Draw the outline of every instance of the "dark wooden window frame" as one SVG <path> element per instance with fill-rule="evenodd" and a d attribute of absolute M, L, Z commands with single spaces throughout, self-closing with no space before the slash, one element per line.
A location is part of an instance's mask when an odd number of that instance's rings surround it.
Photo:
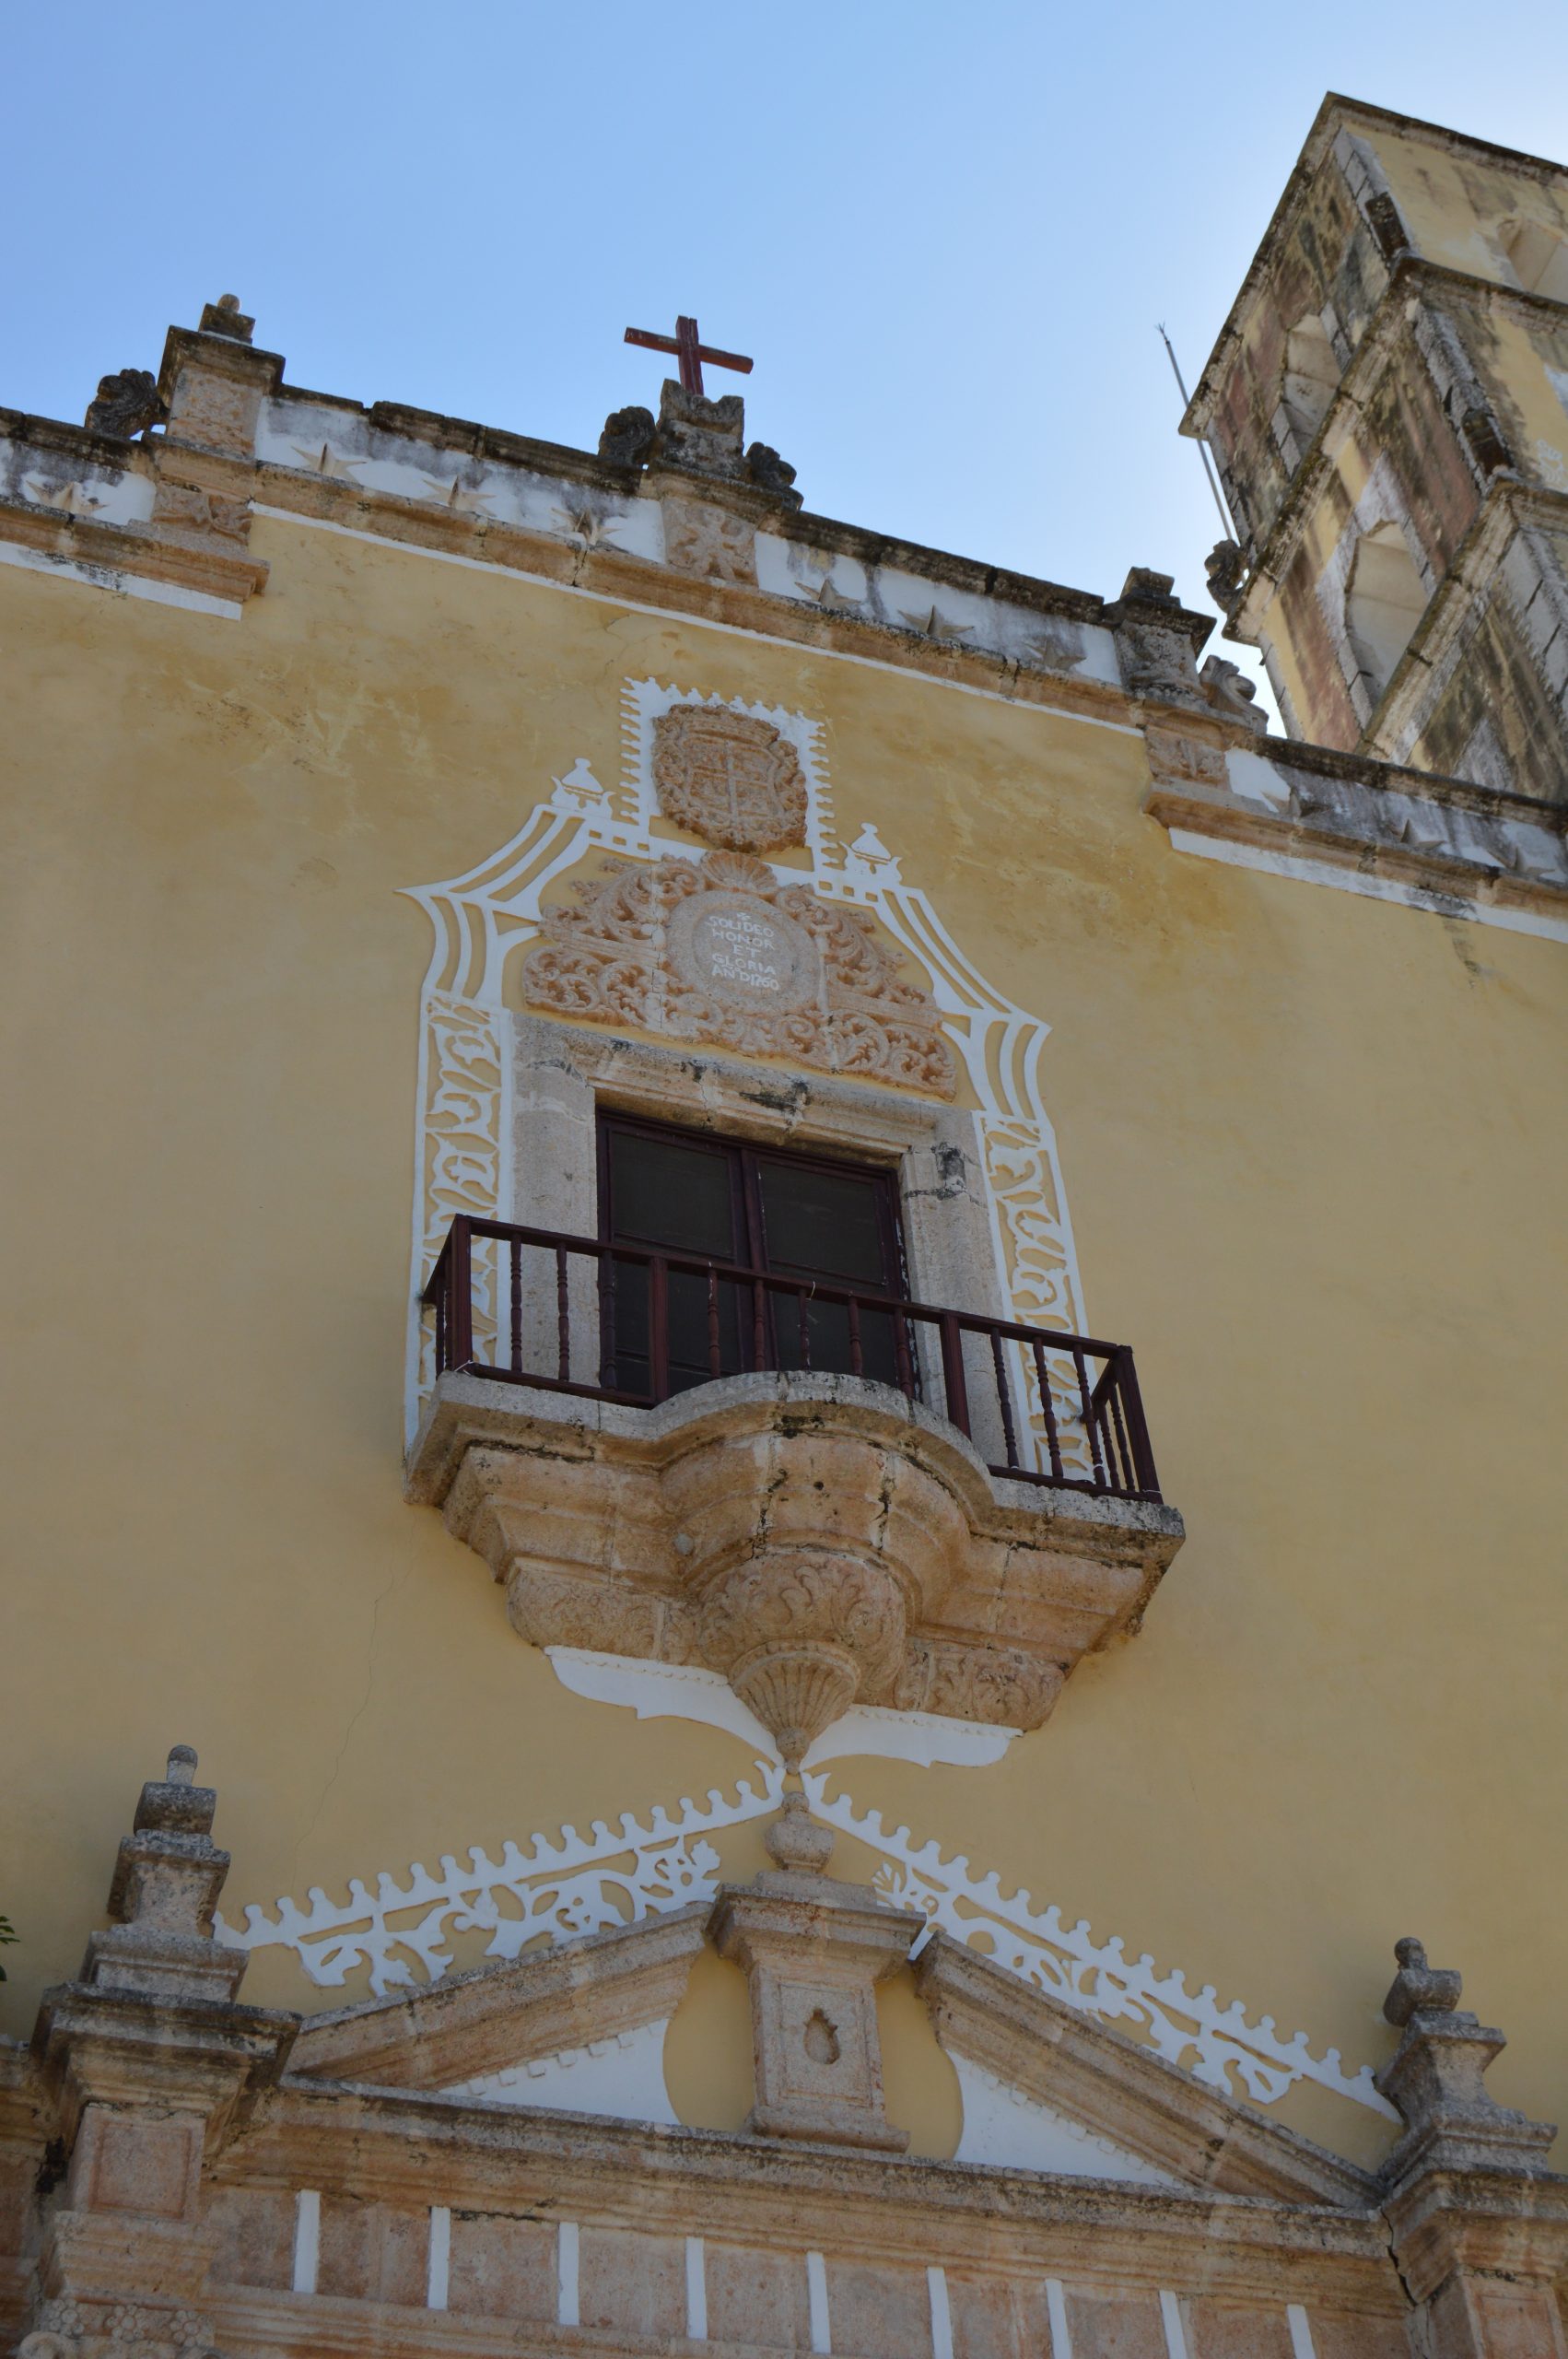
<path fill-rule="evenodd" d="M 858 1293 L 884 1293 L 891 1301 L 909 1295 L 896 1167 L 867 1159 L 829 1156 L 764 1144 L 686 1124 L 666 1122 L 600 1107 L 597 1117 L 599 1237 L 607 1243 L 612 1239 L 613 1196 L 609 1141 L 615 1131 L 687 1145 L 707 1145 L 730 1158 L 735 1226 L 744 1249 L 733 1258 L 742 1267 L 769 1269 L 759 1166 L 770 1164 L 873 1180 L 886 1284 L 879 1288 L 854 1280 Z M 849 1283 L 820 1273 L 825 1283 Z"/>

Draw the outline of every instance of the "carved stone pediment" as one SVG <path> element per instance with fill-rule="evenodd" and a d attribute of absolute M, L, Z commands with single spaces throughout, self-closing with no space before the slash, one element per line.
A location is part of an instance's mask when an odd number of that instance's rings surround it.
<path fill-rule="evenodd" d="M 901 976 L 863 912 L 822 898 L 805 885 L 782 883 L 768 865 L 739 851 L 715 851 L 698 863 L 673 857 L 578 886 L 579 906 L 546 912 L 543 938 L 523 961 L 522 990 L 528 1003 L 579 1021 L 623 1025 L 951 1098 L 957 1088 L 954 1061 L 929 992 Z"/>
<path fill-rule="evenodd" d="M 291 2060 L 294 2072 L 409 2089 L 454 2089 L 532 2061 L 615 2039 L 649 2025 L 666 2023 L 681 2000 L 693 1963 L 701 1950 L 708 1903 L 699 1902 L 647 1921 L 526 1954 L 511 1963 L 452 1976 L 424 1987 L 313 2017 L 303 2025 Z"/>

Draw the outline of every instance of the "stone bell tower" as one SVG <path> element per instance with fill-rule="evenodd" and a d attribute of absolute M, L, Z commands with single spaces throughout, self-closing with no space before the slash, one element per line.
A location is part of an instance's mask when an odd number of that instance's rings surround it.
<path fill-rule="evenodd" d="M 1568 780 L 1568 170 L 1333 95 L 1323 106 L 1196 392 L 1182 428 L 1212 447 L 1239 536 L 1213 552 L 1210 581 L 1233 637 L 1260 648 L 1291 735 L 1503 791 L 1560 801 Z"/>

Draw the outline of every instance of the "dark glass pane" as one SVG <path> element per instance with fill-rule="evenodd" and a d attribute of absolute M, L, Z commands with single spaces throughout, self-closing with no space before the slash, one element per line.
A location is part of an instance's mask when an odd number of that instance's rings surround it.
<path fill-rule="evenodd" d="M 725 1148 L 612 1129 L 609 1135 L 611 1236 L 617 1240 L 634 1241 L 678 1252 L 732 1262 L 739 1258 L 734 1229 L 731 1156 Z"/>
<path fill-rule="evenodd" d="M 703 1141 L 655 1136 L 612 1127 L 608 1134 L 610 1235 L 614 1239 L 730 1262 L 744 1252 L 735 1229 L 735 1151 Z M 739 1370 L 741 1364 L 736 1288 L 720 1284 L 710 1309 L 708 1282 L 697 1273 L 668 1272 L 666 1391 L 676 1392 Z M 603 1325 L 606 1384 L 651 1398 L 654 1394 L 649 1275 L 645 1265 L 616 1262 L 613 1300 L 606 1295 Z"/>
<path fill-rule="evenodd" d="M 893 1274 L 889 1269 L 881 1212 L 882 1190 L 878 1177 L 822 1169 L 759 1157 L 757 1166 L 768 1268 L 807 1273 L 849 1287 L 863 1286 L 878 1292 L 895 1292 Z"/>

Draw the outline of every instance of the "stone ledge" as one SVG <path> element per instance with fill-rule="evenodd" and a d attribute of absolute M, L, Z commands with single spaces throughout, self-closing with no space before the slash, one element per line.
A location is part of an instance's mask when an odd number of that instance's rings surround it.
<path fill-rule="evenodd" d="M 1398 2297 L 1387 2283 L 1387 2227 L 1378 2211 L 1201 2190 L 1183 2191 L 926 2158 L 896 2157 L 722 2131 L 644 2125 L 532 2107 L 518 2112 L 445 2096 L 376 2091 L 340 2082 L 287 2079 L 212 2176 L 217 2184 L 350 2185 L 365 2200 L 518 2211 L 546 2202 L 552 2214 L 592 2222 L 629 2220 L 658 2232 L 746 2237 L 771 2229 L 787 2203 L 793 2241 L 849 2256 L 858 2250 L 1003 2271 L 1043 2268 L 1045 2255 L 1100 2275 L 1110 2266 L 1142 2285 L 1179 2283 L 1198 2262 L 1213 2287 L 1277 2296 L 1281 2267 L 1309 2271 L 1321 2294 L 1395 2311 Z"/>
<path fill-rule="evenodd" d="M 1212 855 L 1299 877 L 1317 867 L 1342 873 L 1348 888 L 1545 934 L 1568 936 L 1568 815 L 1559 806 L 1347 757 L 1326 758 L 1321 751 L 1270 741 L 1256 743 L 1241 764 L 1214 762 L 1211 776 L 1156 777 L 1142 807 L 1177 839 L 1184 834 L 1223 848 Z"/>

